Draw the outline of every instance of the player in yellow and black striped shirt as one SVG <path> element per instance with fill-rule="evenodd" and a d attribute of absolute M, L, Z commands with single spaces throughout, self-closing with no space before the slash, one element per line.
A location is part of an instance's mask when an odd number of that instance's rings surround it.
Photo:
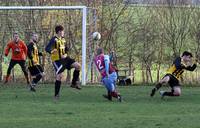
<path fill-rule="evenodd" d="M 72 88 L 81 89 L 81 88 L 79 85 L 79 80 L 80 68 L 81 68 L 80 64 L 73 59 L 68 56 L 67 57 L 67 52 L 68 48 L 66 46 L 66 42 L 64 38 L 64 29 L 62 25 L 59 25 L 55 27 L 56 36 L 52 37 L 48 44 L 47 45 L 45 49 L 47 53 L 48 52 L 51 56 L 51 59 L 53 63 L 54 68 L 56 73 L 55 90 L 55 99 L 58 99 L 59 97 L 60 87 L 61 85 L 62 73 L 65 69 L 70 70 L 71 68 L 75 68 L 74 73 L 73 71 L 73 76 L 71 86 Z"/>
<path fill-rule="evenodd" d="M 39 56 L 40 56 L 44 55 L 42 53 L 38 51 L 38 45 L 37 47 L 38 39 L 38 35 L 35 33 L 33 33 L 31 37 L 30 42 L 27 47 L 28 47 L 28 68 L 32 77 L 34 77 L 30 85 L 30 90 L 35 92 L 36 91 L 35 88 L 36 84 L 39 82 L 42 77 L 44 73 L 43 69 L 40 64 L 39 61 Z"/>
<path fill-rule="evenodd" d="M 193 57 L 191 53 L 187 51 L 184 51 L 181 57 L 177 57 L 169 69 L 167 70 L 166 74 L 152 90 L 150 96 L 153 97 L 155 93 L 164 83 L 168 83 L 171 88 L 171 91 L 169 92 L 164 91 L 160 91 L 160 93 L 162 97 L 167 96 L 180 96 L 181 92 L 179 80 L 180 80 L 182 73 L 183 75 L 184 70 L 194 71 L 197 65 L 196 66 L 196 62 L 192 62 L 192 57 Z"/>

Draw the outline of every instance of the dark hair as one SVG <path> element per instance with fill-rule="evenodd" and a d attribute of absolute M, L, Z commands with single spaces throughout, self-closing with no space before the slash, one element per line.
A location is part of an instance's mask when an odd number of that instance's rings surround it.
<path fill-rule="evenodd" d="M 103 49 L 102 48 L 98 48 L 97 51 L 97 55 L 99 55 L 103 53 Z"/>
<path fill-rule="evenodd" d="M 65 28 L 61 25 L 57 25 L 55 28 L 56 35 L 59 31 L 63 31 L 64 29 Z"/>
<path fill-rule="evenodd" d="M 182 58 L 184 56 L 188 56 L 193 57 L 192 53 L 188 52 L 189 51 L 184 51 L 182 55 Z"/>

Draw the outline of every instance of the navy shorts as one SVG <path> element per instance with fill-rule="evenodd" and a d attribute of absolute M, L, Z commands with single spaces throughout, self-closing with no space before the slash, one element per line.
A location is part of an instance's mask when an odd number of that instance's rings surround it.
<path fill-rule="evenodd" d="M 40 66 L 42 65 L 33 65 L 35 66 L 28 67 L 28 68 L 30 72 L 31 76 L 35 76 L 39 74 L 42 74 L 44 71 L 42 67 Z"/>
<path fill-rule="evenodd" d="M 66 58 L 58 60 L 53 62 L 53 64 L 56 74 L 62 73 L 65 69 L 69 70 L 73 67 L 70 66 L 75 62 L 75 60 L 69 57 L 66 57 Z"/>
<path fill-rule="evenodd" d="M 174 76 L 171 74 L 167 74 L 163 77 L 168 76 L 169 76 L 170 79 L 168 83 L 172 89 L 174 86 L 180 86 L 179 80 Z"/>

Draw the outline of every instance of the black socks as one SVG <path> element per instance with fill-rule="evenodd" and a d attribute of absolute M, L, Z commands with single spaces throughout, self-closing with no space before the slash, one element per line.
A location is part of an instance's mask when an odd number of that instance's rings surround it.
<path fill-rule="evenodd" d="M 72 85 L 76 85 L 76 81 L 80 80 L 79 79 L 79 77 L 80 71 L 78 70 L 74 70 L 73 74 Z"/>
<path fill-rule="evenodd" d="M 158 90 L 159 90 L 159 89 L 162 85 L 163 84 L 160 83 L 156 84 L 155 89 Z"/>
<path fill-rule="evenodd" d="M 55 96 L 59 96 L 60 87 L 61 85 L 61 81 L 56 80 L 55 85 Z"/>

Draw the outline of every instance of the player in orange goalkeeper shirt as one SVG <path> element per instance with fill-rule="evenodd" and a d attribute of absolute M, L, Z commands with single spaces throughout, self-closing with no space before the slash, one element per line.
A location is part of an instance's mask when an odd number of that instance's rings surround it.
<path fill-rule="evenodd" d="M 27 84 L 31 83 L 29 81 L 28 73 L 26 69 L 25 61 L 27 56 L 27 47 L 25 43 L 22 40 L 21 41 L 17 32 L 14 33 L 13 34 L 13 40 L 9 41 L 5 49 L 5 56 L 8 56 L 10 49 L 12 50 L 12 55 L 11 59 L 7 72 L 5 83 L 7 83 L 9 79 L 11 72 L 11 71 L 16 64 L 19 64 L 24 74 L 27 81 Z"/>

